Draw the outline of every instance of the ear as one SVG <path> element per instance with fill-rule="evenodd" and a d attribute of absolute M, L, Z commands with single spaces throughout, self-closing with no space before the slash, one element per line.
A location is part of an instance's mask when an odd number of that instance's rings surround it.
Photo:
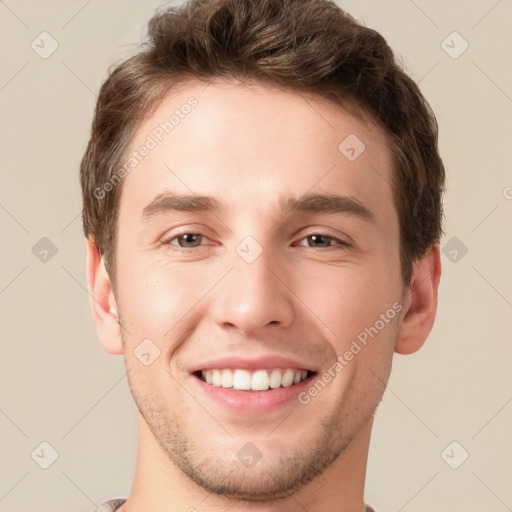
<path fill-rule="evenodd" d="M 113 307 L 118 313 L 118 309 L 108 274 L 105 267 L 103 259 L 100 254 L 97 245 L 90 239 L 86 238 L 87 262 L 87 282 L 94 321 L 95 323 L 101 345 L 106 352 L 113 355 L 119 355 L 123 354 L 123 350 L 121 334 L 121 328 L 118 321 L 117 315 L 111 311 Z"/>
<path fill-rule="evenodd" d="M 441 273 L 440 246 L 436 243 L 420 258 L 413 264 L 413 273 L 410 284 L 406 292 L 404 302 L 404 315 L 401 322 L 394 351 L 401 354 L 412 354 L 421 348 L 430 333 L 434 323 L 437 307 L 438 290 Z"/>

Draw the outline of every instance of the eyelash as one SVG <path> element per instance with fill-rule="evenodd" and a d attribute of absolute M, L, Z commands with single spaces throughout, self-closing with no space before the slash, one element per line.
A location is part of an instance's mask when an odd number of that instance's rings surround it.
<path fill-rule="evenodd" d="M 170 248 L 171 246 L 173 250 L 180 252 L 190 252 L 195 249 L 198 249 L 204 245 L 196 247 L 185 248 L 173 243 L 172 242 L 186 235 L 190 235 L 199 236 L 205 238 L 209 238 L 204 235 L 200 233 L 190 232 L 183 232 L 162 243 Z M 352 246 L 346 242 L 328 234 L 319 232 L 314 232 L 302 237 L 301 241 L 308 238 L 312 236 L 319 236 L 327 238 L 333 241 L 338 243 L 337 249 L 343 250 Z M 331 248 L 334 246 L 329 246 L 325 248 L 318 248 L 306 246 L 311 249 L 321 250 Z"/>

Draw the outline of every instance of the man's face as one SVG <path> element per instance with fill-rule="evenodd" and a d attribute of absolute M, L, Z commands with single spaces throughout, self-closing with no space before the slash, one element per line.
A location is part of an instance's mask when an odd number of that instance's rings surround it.
<path fill-rule="evenodd" d="M 387 383 L 404 297 L 400 271 L 398 218 L 392 198 L 390 159 L 383 133 L 325 100 L 267 88 L 217 82 L 207 86 L 195 82 L 171 94 L 141 126 L 131 144 L 130 152 L 146 145 L 148 154 L 125 176 L 120 200 L 117 262 L 118 266 L 116 299 L 123 330 L 124 353 L 131 390 L 139 410 L 168 459 L 199 484 L 211 491 L 245 499 L 283 496 L 311 480 L 329 466 L 371 418 Z M 205 208 L 169 209 L 177 201 L 159 201 L 164 193 L 195 198 L 207 196 L 219 203 L 216 211 Z M 341 196 L 345 200 L 327 202 L 319 198 L 301 203 L 305 196 Z M 233 376 L 237 386 L 269 387 L 268 391 L 229 388 Z M 305 376 L 306 381 L 290 385 L 289 379 Z M 174 114 L 173 128 L 161 126 Z M 182 108 L 192 96 L 196 106 Z M 336 204 L 338 208 L 318 208 Z"/>

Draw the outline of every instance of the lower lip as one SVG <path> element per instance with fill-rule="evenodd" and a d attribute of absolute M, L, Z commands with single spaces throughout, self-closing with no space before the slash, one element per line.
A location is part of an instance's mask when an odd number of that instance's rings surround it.
<path fill-rule="evenodd" d="M 208 384 L 195 375 L 193 377 L 201 390 L 213 401 L 233 411 L 241 413 L 263 413 L 275 410 L 294 400 L 298 402 L 298 395 L 307 389 L 315 373 L 306 379 L 297 384 L 286 387 L 274 388 L 270 388 L 265 391 L 252 391 L 236 390 Z"/>

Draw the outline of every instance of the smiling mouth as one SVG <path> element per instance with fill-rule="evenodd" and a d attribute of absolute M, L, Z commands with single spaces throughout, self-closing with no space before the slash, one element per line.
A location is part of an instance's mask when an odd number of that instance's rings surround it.
<path fill-rule="evenodd" d="M 270 369 L 262 369 L 251 371 L 240 369 L 215 369 L 201 370 L 194 372 L 194 375 L 204 382 L 214 387 L 219 387 L 228 388 L 239 391 L 266 391 L 283 387 L 291 387 L 313 376 L 316 372 L 303 369 L 285 368 L 274 368 Z"/>

